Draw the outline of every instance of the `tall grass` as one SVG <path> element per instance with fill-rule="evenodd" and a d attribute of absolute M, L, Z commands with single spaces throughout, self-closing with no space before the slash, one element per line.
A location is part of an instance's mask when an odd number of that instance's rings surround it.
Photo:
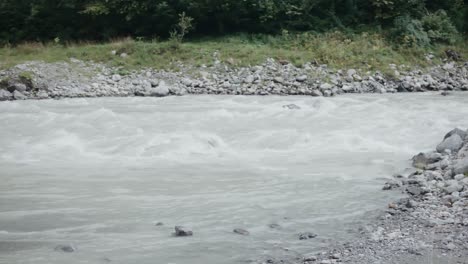
<path fill-rule="evenodd" d="M 210 65 L 214 62 L 213 55 L 216 51 L 221 61 L 235 67 L 260 64 L 270 57 L 280 60 L 287 60 L 299 67 L 307 62 L 316 62 L 320 64 L 327 64 L 333 68 L 354 68 L 364 70 L 379 70 L 385 72 L 389 72 L 389 64 L 404 64 L 410 66 L 426 67 L 438 63 L 445 57 L 444 50 L 453 49 L 460 53 L 466 58 L 468 54 L 468 48 L 463 41 L 452 45 L 443 45 L 424 48 L 402 48 L 388 42 L 382 35 L 374 33 L 346 34 L 339 32 L 332 32 L 320 34 L 309 33 L 291 34 L 284 32 L 281 36 L 243 34 L 218 38 L 209 38 L 193 40 L 183 43 L 176 48 L 167 41 L 136 41 L 129 38 L 113 40 L 107 43 L 93 43 L 89 42 L 69 43 L 26 43 L 13 47 L 6 46 L 0 49 L 0 68 L 6 68 L 24 62 L 32 60 L 42 60 L 48 62 L 64 61 L 73 58 L 89 61 L 105 63 L 112 66 L 120 66 L 126 69 L 136 69 L 146 67 L 175 70 L 180 63 L 193 66 Z M 430 52 L 436 54 L 436 59 L 430 61 L 426 60 L 425 55 Z M 111 53 L 114 49 L 118 54 L 125 53 L 129 55 L 125 58 Z"/>

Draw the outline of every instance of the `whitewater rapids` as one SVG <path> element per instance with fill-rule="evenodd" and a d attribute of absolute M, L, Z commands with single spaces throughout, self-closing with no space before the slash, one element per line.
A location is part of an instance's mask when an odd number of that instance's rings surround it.
<path fill-rule="evenodd" d="M 293 97 L 194 96 L 159 98 L 106 98 L 0 102 L 0 263 L 60 264 L 65 263 L 226 264 L 239 263 L 265 256 L 299 255 L 317 250 L 335 241 L 349 240 L 358 232 L 357 227 L 372 219 L 372 212 L 382 208 L 399 194 L 381 191 L 384 179 L 410 168 L 410 157 L 418 152 L 432 149 L 440 140 L 440 135 L 454 127 L 467 128 L 468 94 L 458 93 L 445 97 L 435 94 L 356 95 L 331 98 Z M 178 238 L 170 236 L 176 224 L 192 227 L 194 237 Z M 54 246 L 71 243 L 77 250 L 71 254 L 54 251 Z M 303 241 L 298 239 L 299 232 L 315 232 L 318 238 Z M 235 228 L 247 229 L 251 234 L 245 237 L 231 232 Z M 294 104 L 302 108 L 289 110 L 283 105 Z M 279 228 L 270 229 L 269 224 L 278 224 Z M 158 222 L 163 222 L 165 226 L 154 226 Z"/>

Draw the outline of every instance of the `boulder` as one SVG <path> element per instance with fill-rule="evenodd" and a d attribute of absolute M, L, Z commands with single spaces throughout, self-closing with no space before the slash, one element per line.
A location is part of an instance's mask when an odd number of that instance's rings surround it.
<path fill-rule="evenodd" d="M 1 89 L 0 90 L 0 101 L 3 101 L 12 99 L 12 95 L 9 91 Z"/>
<path fill-rule="evenodd" d="M 436 152 L 431 152 L 433 153 L 420 153 L 412 158 L 413 162 L 413 166 L 416 168 L 423 169 L 429 164 L 431 164 L 439 161 L 442 159 L 442 155 L 441 154 Z"/>
<path fill-rule="evenodd" d="M 20 92 L 16 90 L 13 93 L 13 95 L 14 99 L 19 100 L 24 100 L 28 98 L 23 94 Z"/>
<path fill-rule="evenodd" d="M 194 236 L 193 235 L 193 231 L 185 227 L 181 226 L 175 226 L 175 231 L 174 235 L 178 237 Z"/>
<path fill-rule="evenodd" d="M 468 172 L 468 157 L 464 157 L 466 158 L 460 159 L 455 163 L 454 168 L 454 172 L 456 175 L 459 174 L 467 174 Z"/>
<path fill-rule="evenodd" d="M 436 148 L 439 153 L 441 153 L 448 149 L 449 150 L 453 153 L 457 152 L 458 151 L 462 148 L 463 144 L 463 139 L 457 134 L 453 134 L 438 145 L 437 148 Z"/>
<path fill-rule="evenodd" d="M 169 86 L 163 81 L 161 81 L 158 87 L 154 88 L 151 89 L 151 93 L 150 94 L 151 96 L 162 97 L 168 96 L 170 92 Z"/>
<path fill-rule="evenodd" d="M 467 132 L 458 128 L 456 128 L 454 129 L 445 135 L 444 140 L 450 137 L 455 134 L 459 135 L 463 141 L 466 138 Z"/>

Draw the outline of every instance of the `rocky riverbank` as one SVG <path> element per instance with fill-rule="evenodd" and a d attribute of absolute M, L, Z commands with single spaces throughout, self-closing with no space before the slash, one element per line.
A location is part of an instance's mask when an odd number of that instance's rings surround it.
<path fill-rule="evenodd" d="M 384 185 L 383 191 L 398 190 L 406 193 L 407 197 L 389 205 L 385 212 L 377 219 L 376 224 L 362 229 L 355 241 L 335 246 L 333 250 L 307 255 L 295 260 L 279 260 L 267 259 L 262 263 L 298 263 L 307 264 L 318 263 L 322 264 L 339 263 L 374 264 L 380 263 L 384 264 L 463 263 L 468 263 L 468 131 L 454 129 L 446 135 L 435 151 L 427 153 L 421 153 L 413 157 L 413 165 L 416 170 L 408 175 L 396 175 Z"/>
<path fill-rule="evenodd" d="M 126 72 L 121 68 L 113 68 L 100 64 L 72 59 L 68 62 L 49 63 L 33 62 L 22 64 L 0 72 L 0 100 L 11 100 L 114 96 L 154 96 L 159 97 L 173 95 L 196 94 L 264 95 L 287 95 L 332 96 L 347 93 L 385 93 L 439 91 L 468 91 L 468 63 L 450 61 L 424 70 L 419 70 L 403 65 L 390 65 L 393 73 L 385 75 L 379 72 L 363 71 L 353 69 L 333 70 L 324 65 L 308 63 L 299 68 L 285 61 L 267 60 L 263 65 L 241 68 L 233 68 L 216 61 L 213 66 L 192 67 L 180 65 L 180 72 L 157 71 L 148 69 L 130 72 Z"/>

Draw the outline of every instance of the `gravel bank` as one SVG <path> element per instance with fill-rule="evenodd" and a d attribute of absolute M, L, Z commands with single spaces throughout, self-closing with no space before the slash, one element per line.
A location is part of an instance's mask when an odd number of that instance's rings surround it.
<path fill-rule="evenodd" d="M 467 132 L 459 129 L 454 129 L 446 135 L 435 151 L 427 153 L 421 153 L 412 158 L 415 171 L 408 175 L 395 175 L 393 179 L 386 183 L 383 188 L 384 191 L 395 190 L 406 193 L 407 197 L 388 205 L 387 209 L 376 220 L 376 224 L 361 229 L 358 237 L 353 242 L 332 246 L 332 250 L 311 254 L 294 259 L 284 259 L 280 260 L 270 259 L 262 260 L 261 263 L 298 263 L 307 264 L 318 263 L 322 264 L 339 263 L 373 264 L 382 263 L 388 264 L 459 263 L 468 263 L 468 139 Z"/>
<path fill-rule="evenodd" d="M 449 62 L 424 70 L 416 70 L 404 65 L 390 65 L 393 70 L 393 77 L 389 78 L 378 72 L 364 72 L 353 69 L 335 71 L 324 65 L 309 63 L 300 68 L 286 62 L 269 59 L 262 65 L 234 69 L 217 62 L 211 67 L 203 67 L 195 68 L 181 65 L 181 71 L 175 72 L 145 70 L 126 72 L 118 68 L 110 68 L 103 65 L 72 59 L 68 62 L 53 63 L 29 62 L 0 72 L 0 100 L 10 100 L 113 96 L 152 96 L 159 97 L 173 95 L 196 94 L 268 95 L 288 95 L 331 96 L 347 93 L 385 93 L 439 91 L 468 91 L 468 63 Z"/>

